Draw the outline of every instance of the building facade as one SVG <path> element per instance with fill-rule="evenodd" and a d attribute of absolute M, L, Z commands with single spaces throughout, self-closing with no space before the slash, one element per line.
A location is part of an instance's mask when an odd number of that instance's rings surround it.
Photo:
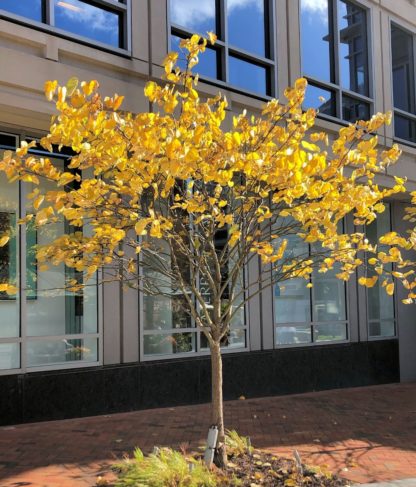
<path fill-rule="evenodd" d="M 318 126 L 332 134 L 348 122 L 390 110 L 394 112 L 394 123 L 379 132 L 380 143 L 387 147 L 397 140 L 404 151 L 401 160 L 378 179 L 384 187 L 394 184 L 394 176 L 407 177 L 409 190 L 416 190 L 416 94 L 415 77 L 416 5 L 410 0 L 165 0 L 0 0 L 0 152 L 17 147 L 21 141 L 40 138 L 48 129 L 54 107 L 44 99 L 43 86 L 48 78 L 64 83 L 71 77 L 99 80 L 103 94 L 125 94 L 125 108 L 134 112 L 149 111 L 149 104 L 142 91 L 148 79 L 161 79 L 161 62 L 169 50 L 178 50 L 179 40 L 193 33 L 217 32 L 218 42 L 202 57 L 197 69 L 201 76 L 200 91 L 205 94 L 225 93 L 231 114 L 245 109 L 256 114 L 270 97 L 283 97 L 284 88 L 303 75 L 310 81 L 305 106 L 319 108 Z M 30 209 L 25 196 L 33 190 L 30 183 L 10 183 L 0 174 L 0 234 L 11 230 L 12 238 L 0 251 L 0 282 L 14 279 L 20 290 L 14 297 L 0 292 L 0 424 L 6 424 L 207 401 L 210 397 L 210 366 L 208 350 L 203 338 L 184 313 L 180 296 L 174 299 L 146 297 L 133 290 L 124 291 L 118 283 L 87 287 L 83 296 L 58 293 L 70 271 L 60 266 L 44 272 L 37 264 L 33 247 L 67 230 L 62 222 L 42 232 L 16 223 Z M 416 364 L 413 358 L 416 341 L 415 306 L 402 304 L 403 290 L 390 298 L 378 287 L 367 290 L 358 286 L 355 278 L 345 285 L 331 273 L 311 275 L 312 289 L 302 280 L 294 280 L 256 295 L 236 319 L 224 349 L 225 399 L 412 380 L 416 380 Z M 387 211 L 367 230 L 370 241 L 391 229 L 404 232 L 407 224 L 403 220 L 406 196 L 387 202 Z M 261 269 L 255 262 L 245 272 L 254 281 Z M 57 165 L 67 164 L 66 152 L 52 155 Z M 343 222 L 347 231 L 353 231 L 352 220 Z"/>

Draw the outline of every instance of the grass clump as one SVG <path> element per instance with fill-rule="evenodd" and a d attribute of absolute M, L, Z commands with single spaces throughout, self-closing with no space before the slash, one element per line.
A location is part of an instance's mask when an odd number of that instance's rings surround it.
<path fill-rule="evenodd" d="M 218 486 L 216 476 L 213 472 L 209 471 L 202 461 L 187 457 L 181 453 L 168 448 L 163 448 L 145 457 L 141 450 L 137 448 L 132 459 L 127 459 L 115 467 L 119 470 L 119 477 L 115 485 L 117 487 L 212 487 Z"/>
<path fill-rule="evenodd" d="M 240 436 L 235 430 L 226 430 L 225 443 L 227 447 L 227 452 L 231 455 L 236 456 L 240 456 L 246 454 L 251 454 L 253 450 L 249 437 Z"/>

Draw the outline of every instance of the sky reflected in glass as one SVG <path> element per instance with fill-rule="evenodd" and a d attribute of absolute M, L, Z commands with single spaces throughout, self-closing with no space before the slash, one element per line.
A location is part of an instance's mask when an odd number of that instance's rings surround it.
<path fill-rule="evenodd" d="M 171 22 L 186 28 L 192 32 L 197 33 L 204 34 L 208 31 L 216 32 L 216 0 L 170 0 L 170 12 Z"/>
<path fill-rule="evenodd" d="M 118 14 L 85 3 L 79 0 L 55 0 L 55 26 L 66 31 L 116 47 L 120 47 L 120 19 Z"/>
<path fill-rule="evenodd" d="M 227 5 L 228 35 L 230 45 L 264 57 L 266 56 L 265 29 L 265 9 L 264 0 L 228 0 Z"/>
<path fill-rule="evenodd" d="M 194 72 L 206 77 L 216 79 L 218 78 L 217 59 L 217 51 L 208 48 L 199 57 L 199 63 L 191 70 Z M 179 53 L 177 65 L 182 69 L 180 70 L 185 70 L 186 66 L 186 51 L 183 51 L 179 46 L 181 38 L 171 35 L 171 50 Z"/>
<path fill-rule="evenodd" d="M 306 92 L 304 104 L 303 103 L 304 108 L 313 108 L 320 111 L 318 113 L 336 116 L 335 105 L 335 95 L 332 91 L 317 87 L 309 84 Z"/>
<path fill-rule="evenodd" d="M 341 74 L 341 83 L 342 87 L 366 96 L 368 95 L 368 74 L 367 51 L 366 20 L 366 14 L 364 10 L 351 3 L 339 0 L 338 3 L 338 23 L 340 43 L 339 48 L 339 58 Z"/>
<path fill-rule="evenodd" d="M 0 8 L 12 13 L 26 17 L 36 21 L 42 22 L 42 4 L 41 0 L 0 0 Z"/>
<path fill-rule="evenodd" d="M 333 76 L 331 48 L 331 39 L 328 4 L 328 0 L 301 0 L 301 45 L 302 67 L 303 74 L 324 81 L 334 82 Z"/>
<path fill-rule="evenodd" d="M 242 89 L 265 95 L 267 92 L 267 72 L 266 68 L 249 63 L 232 56 L 229 56 L 229 83 Z"/>

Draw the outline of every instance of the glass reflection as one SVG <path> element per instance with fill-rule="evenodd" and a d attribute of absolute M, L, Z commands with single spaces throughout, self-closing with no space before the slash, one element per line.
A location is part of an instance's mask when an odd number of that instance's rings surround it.
<path fill-rule="evenodd" d="M 17 343 L 0 343 L 0 370 L 15 369 L 20 368 L 20 345 Z"/>
<path fill-rule="evenodd" d="M 395 324 L 393 320 L 389 321 L 385 321 L 371 322 L 369 324 L 369 333 L 370 337 L 391 337 L 395 336 Z"/>
<path fill-rule="evenodd" d="M 0 247 L 0 283 L 7 283 L 17 286 L 18 272 L 19 238 L 18 240 L 17 220 L 19 213 L 19 187 L 17 182 L 10 184 L 4 173 L 0 173 L 0 238 L 8 236 L 9 240 L 4 246 Z M 19 307 L 19 295 L 10 295 L 5 292 L 0 292 L 0 338 L 13 337 L 19 337 L 19 322 L 20 318 Z M 2 157 L 4 151 L 0 150 L 0 157 Z"/>
<path fill-rule="evenodd" d="M 196 73 L 202 76 L 211 78 L 218 79 L 217 51 L 213 49 L 207 48 L 204 53 L 199 56 L 199 63 L 191 70 Z M 181 70 L 186 70 L 186 53 L 180 48 L 179 44 L 182 39 L 180 37 L 172 35 L 171 38 L 171 50 L 179 53 L 178 59 L 177 63 Z"/>
<path fill-rule="evenodd" d="M 314 338 L 314 342 L 340 341 L 347 340 L 347 325 L 344 323 L 326 323 L 324 324 L 314 325 L 313 328 Z"/>
<path fill-rule="evenodd" d="M 311 332 L 311 328 L 308 324 L 304 326 L 279 326 L 275 328 L 275 345 L 285 345 L 306 344 L 312 342 Z"/>
<path fill-rule="evenodd" d="M 98 359 L 98 342 L 97 338 L 70 339 L 62 338 L 60 339 L 52 339 L 46 340 L 28 341 L 27 346 L 27 359 L 29 367 L 48 365 L 64 364 L 68 362 L 96 362 Z"/>
<path fill-rule="evenodd" d="M 354 122 L 357 120 L 368 120 L 370 117 L 370 109 L 369 104 L 348 96 L 342 96 L 342 107 L 343 119 L 350 122 Z"/>
<path fill-rule="evenodd" d="M 323 81 L 335 82 L 334 77 L 333 56 L 332 51 L 333 47 L 332 16 L 329 9 L 328 0 L 319 0 L 315 1 L 307 0 L 301 0 L 301 45 L 302 71 L 304 75 L 310 76 Z"/>
<path fill-rule="evenodd" d="M 264 0 L 227 0 L 228 37 L 230 45 L 259 55 L 265 57 L 266 53 L 265 24 L 265 4 Z"/>
<path fill-rule="evenodd" d="M 233 85 L 242 89 L 257 93 L 264 95 L 267 94 L 267 72 L 266 68 L 242 60 L 233 56 L 229 56 L 229 82 Z"/>
<path fill-rule="evenodd" d="M 311 319 L 310 290 L 307 286 L 308 282 L 302 278 L 294 278 L 289 280 L 277 283 L 274 287 L 275 323 L 294 323 L 309 322 Z M 287 238 L 288 242 L 285 257 L 289 262 L 292 258 L 305 256 L 309 256 L 309 246 L 300 238 L 295 235 L 289 235 Z"/>
<path fill-rule="evenodd" d="M 43 22 L 42 5 L 42 0 L 0 0 L 0 8 L 8 11 L 14 14 L 20 15 L 31 19 L 36 21 Z"/>
<path fill-rule="evenodd" d="M 368 74 L 367 51 L 366 20 L 366 11 L 354 4 L 342 0 L 338 0 L 338 24 L 340 44 L 339 45 L 339 55 L 341 75 L 341 84 L 343 88 L 368 96 Z"/>
<path fill-rule="evenodd" d="M 378 325 L 373 324 L 369 326 L 369 332 L 371 336 L 383 336 L 384 332 L 379 320 L 386 320 L 391 323 L 394 319 L 394 297 L 387 294 L 378 281 L 375 286 L 367 289 L 368 311 L 368 317 L 370 321 L 378 320 Z M 377 219 L 367 226 L 366 231 L 366 235 L 371 244 L 376 244 L 380 237 L 391 230 L 391 218 L 390 205 L 385 203 L 386 209 L 382 214 L 378 215 Z M 384 245 L 379 245 L 378 250 L 388 253 L 389 247 Z M 375 275 L 375 271 L 370 268 L 368 272 L 369 277 Z M 385 270 L 391 270 L 391 265 L 387 264 Z M 390 324 L 386 326 L 390 330 Z"/>
<path fill-rule="evenodd" d="M 55 4 L 55 26 L 66 31 L 116 47 L 120 47 L 120 15 L 86 3 L 80 0 L 54 0 Z"/>
<path fill-rule="evenodd" d="M 411 142 L 416 142 L 416 122 L 407 118 L 395 114 L 394 121 L 394 126 L 395 136 L 402 139 L 407 140 Z"/>
<path fill-rule="evenodd" d="M 306 93 L 304 103 L 304 108 L 313 108 L 319 111 L 319 113 L 328 115 L 332 116 L 336 116 L 335 94 L 331 91 L 326 89 L 320 88 L 313 85 L 309 84 Z"/>
<path fill-rule="evenodd" d="M 170 0 L 170 12 L 171 22 L 186 28 L 190 31 L 205 35 L 207 31 L 216 32 L 216 0 Z"/>
<path fill-rule="evenodd" d="M 393 25 L 391 31 L 392 53 L 393 92 L 394 103 L 394 107 L 411 113 L 415 113 L 415 89 L 413 51 L 413 36 Z"/>
<path fill-rule="evenodd" d="M 144 349 L 144 355 L 162 355 L 171 354 L 186 353 L 195 351 L 195 333 L 187 333 L 157 334 L 144 335 L 143 339 Z"/>

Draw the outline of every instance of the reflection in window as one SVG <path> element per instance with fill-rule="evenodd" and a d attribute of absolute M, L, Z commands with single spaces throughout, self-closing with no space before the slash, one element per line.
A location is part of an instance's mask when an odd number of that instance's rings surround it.
<path fill-rule="evenodd" d="M 97 291 L 95 282 L 89 283 L 81 293 L 65 292 L 65 286 L 68 279 L 82 280 L 82 275 L 62 265 L 41 271 L 38 267 L 36 259 L 36 247 L 49 242 L 54 238 L 70 231 L 67 225 L 61 221 L 37 229 L 30 223 L 25 226 L 26 243 L 25 274 L 21 274 L 19 255 L 19 235 L 17 225 L 17 220 L 21 212 L 19 201 L 19 188 L 28 194 L 34 189 L 32 183 L 9 183 L 4 175 L 0 173 L 0 236 L 7 234 L 10 238 L 6 245 L 0 248 L 0 282 L 8 282 L 18 286 L 19 281 L 25 284 L 15 296 L 0 292 L 0 369 L 13 369 L 20 368 L 20 354 L 24 356 L 28 367 L 63 365 L 74 362 L 96 363 L 98 359 Z M 12 149 L 16 147 L 18 138 L 5 134 L 0 134 L 0 142 L 3 148 Z M 66 161 L 61 157 L 52 159 L 61 170 L 66 166 Z M 41 180 L 40 191 L 46 191 L 54 187 L 45 180 Z M 20 296 L 25 298 L 24 311 L 20 317 Z M 32 203 L 27 203 L 27 212 L 33 212 Z M 25 326 L 20 329 L 20 320 Z M 0 156 L 4 150 L 0 149 Z"/>
<path fill-rule="evenodd" d="M 218 75 L 218 55 L 216 50 L 211 48 L 207 48 L 203 54 L 199 56 L 198 73 L 203 76 L 214 79 L 217 79 Z M 182 70 L 186 70 L 186 53 L 181 50 L 180 45 L 181 37 L 171 35 L 172 50 L 173 50 L 179 53 L 178 60 L 178 65 Z"/>
<path fill-rule="evenodd" d="M 8 235 L 9 241 L 2 247 L 0 247 L 0 283 L 8 283 L 13 285 L 17 285 L 18 270 L 19 262 L 18 258 L 19 252 L 19 244 L 17 222 L 17 218 L 19 210 L 19 187 L 18 183 L 10 183 L 4 173 L 0 173 L 0 238 Z M 15 368 L 14 363 L 18 368 L 20 361 L 18 344 L 8 343 L 1 343 L 1 339 L 19 338 L 20 332 L 20 310 L 19 295 L 10 295 L 5 292 L 0 292 L 0 369 L 9 368 L 6 364 L 10 364 Z M 0 149 L 0 158 L 4 154 Z M 0 134 L 0 140 L 5 138 Z M 11 143 L 15 143 L 14 139 Z"/>
<path fill-rule="evenodd" d="M 64 338 L 59 339 L 54 339 L 30 340 L 27 344 L 27 361 L 29 367 L 64 364 L 70 362 L 96 362 L 98 359 L 98 342 L 97 338 L 70 339 Z"/>
<path fill-rule="evenodd" d="M 335 92 L 328 90 L 309 84 L 305 97 L 305 107 L 309 108 L 313 108 L 320 111 L 318 113 L 334 116 L 336 116 L 336 109 Z"/>
<path fill-rule="evenodd" d="M 335 265 L 333 270 L 321 273 L 316 270 L 311 274 L 309 282 L 313 284 L 312 288 L 307 287 L 308 281 L 302 278 L 295 278 L 274 284 L 274 304 L 275 344 L 279 346 L 300 345 L 321 342 L 329 342 L 344 341 L 348 339 L 348 331 L 346 307 L 345 283 L 336 278 L 340 266 Z M 287 235 L 288 243 L 285 258 L 289 261 L 294 258 L 307 258 L 311 253 L 321 251 L 314 245 L 309 245 L 296 235 Z M 279 240 L 275 245 L 280 246 Z M 343 228 L 340 224 L 340 233 Z"/>
<path fill-rule="evenodd" d="M 229 80 L 231 84 L 237 87 L 257 93 L 266 93 L 267 89 L 267 72 L 265 68 L 242 60 L 235 57 L 229 56 Z"/>
<path fill-rule="evenodd" d="M 352 122 L 359 120 L 368 120 L 370 117 L 370 112 L 368 103 L 364 103 L 358 99 L 344 95 L 342 101 L 343 119 Z"/>
<path fill-rule="evenodd" d="M 86 3 L 80 0 L 55 0 L 55 26 L 62 29 L 80 36 L 87 37 L 96 41 L 116 47 L 120 47 L 120 14 L 108 11 Z"/>
<path fill-rule="evenodd" d="M 308 0 L 301 0 L 301 27 L 302 71 L 314 86 L 309 88 L 313 95 L 306 94 L 305 107 L 318 109 L 321 114 L 330 115 L 352 122 L 360 118 L 368 119 L 370 115 L 369 92 L 368 45 L 367 38 L 367 18 L 366 11 L 355 4 L 346 0 L 323 0 L 319 2 L 312 2 Z M 338 107 L 336 92 L 329 89 L 328 83 L 338 86 L 340 105 Z M 321 88 L 323 92 L 322 96 L 328 101 L 318 104 L 316 92 Z M 337 31 L 334 36 L 334 18 L 338 19 Z M 357 98 L 346 93 L 352 92 Z"/>
<path fill-rule="evenodd" d="M 126 19 L 127 13 L 127 4 L 119 0 L 118 5 L 111 0 L 12 0 L 0 0 L 0 9 L 26 18 L 47 24 L 72 34 L 117 48 L 125 48 L 124 42 L 125 34 L 123 30 L 123 25 L 127 25 Z M 47 12 L 52 12 L 52 15 L 47 15 Z"/>
<path fill-rule="evenodd" d="M 273 84 L 272 79 L 274 63 L 271 59 L 271 51 L 269 43 L 269 6 L 270 0 L 229 0 L 225 2 L 220 2 L 213 0 L 194 1 L 184 0 L 170 0 L 171 37 L 171 50 L 178 50 L 178 37 L 186 38 L 196 32 L 205 36 L 207 31 L 215 31 L 219 41 L 214 49 L 209 49 L 201 55 L 199 64 L 193 69 L 201 75 L 210 78 L 228 82 L 233 86 L 261 95 L 272 95 Z"/>
<path fill-rule="evenodd" d="M 40 22 L 42 22 L 44 17 L 43 12 L 43 0 L 0 0 L 0 8 L 9 12 L 15 14 Z"/>
<path fill-rule="evenodd" d="M 416 120 L 415 91 L 414 64 L 414 58 L 413 45 L 414 39 L 412 35 L 392 24 L 391 33 L 392 65 L 393 91 L 393 99 L 395 111 L 394 126 L 395 135 L 399 138 L 413 142 L 416 142 L 416 128 L 415 124 Z"/>
<path fill-rule="evenodd" d="M 187 1 L 188 0 L 170 0 L 170 19 L 172 23 L 182 27 L 194 33 L 198 33 L 204 36 L 208 31 L 217 32 L 216 23 L 217 16 L 216 7 L 216 0 Z"/>
<path fill-rule="evenodd" d="M 395 324 L 394 301 L 394 296 L 389 296 L 382 287 L 381 283 L 378 281 L 375 286 L 367 289 L 368 314 L 369 332 L 369 337 L 389 337 L 395 335 Z M 378 244 L 378 248 L 379 251 L 388 252 L 389 247 L 378 243 L 379 238 L 386 233 L 391 231 L 391 210 L 389 204 L 385 204 L 386 210 L 381 214 L 366 228 L 366 235 L 371 244 Z M 375 271 L 370 268 L 367 275 L 371 277 L 375 275 Z M 386 270 L 392 270 L 391 264 L 386 264 Z"/>
<path fill-rule="evenodd" d="M 266 58 L 266 40 L 265 17 L 265 2 L 262 0 L 246 0 L 244 1 L 228 0 L 227 5 L 228 37 L 230 45 Z"/>

